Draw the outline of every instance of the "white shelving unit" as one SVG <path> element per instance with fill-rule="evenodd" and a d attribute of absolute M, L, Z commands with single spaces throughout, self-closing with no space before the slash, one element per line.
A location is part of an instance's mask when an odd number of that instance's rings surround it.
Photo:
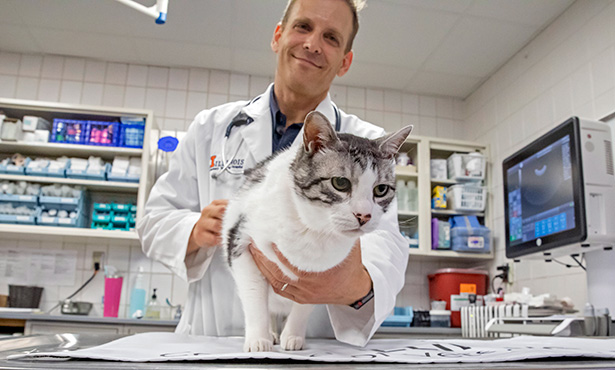
<path fill-rule="evenodd" d="M 107 121 L 124 117 L 145 118 L 145 129 L 142 149 L 118 147 L 73 144 L 0 141 L 0 154 L 2 158 L 17 153 L 32 157 L 58 157 L 62 156 L 87 158 L 91 156 L 101 157 L 106 161 L 112 161 L 115 156 L 141 157 L 141 174 L 139 182 L 100 181 L 66 178 L 4 174 L 0 174 L 0 180 L 17 181 L 25 181 L 42 184 L 62 184 L 83 186 L 92 194 L 112 194 L 111 197 L 135 197 L 137 208 L 137 220 L 142 216 L 144 205 L 151 187 L 152 179 L 149 173 L 149 138 L 154 113 L 150 110 L 141 110 L 78 105 L 11 99 L 0 99 L 0 110 L 4 111 L 9 117 L 21 119 L 25 115 L 34 115 L 46 118 L 50 123 L 55 118 L 84 119 Z M 135 231 L 103 230 L 84 228 L 6 224 L 0 224 L 0 237 L 45 240 L 78 240 L 102 238 L 120 240 L 139 240 Z M 86 210 L 91 218 L 91 208 Z"/>
<path fill-rule="evenodd" d="M 431 250 L 431 217 L 439 217 L 444 218 L 456 215 L 475 215 L 484 220 L 484 225 L 492 229 L 489 211 L 491 204 L 487 202 L 485 212 L 459 212 L 451 210 L 431 210 L 431 194 L 433 186 L 440 185 L 447 187 L 459 183 L 453 180 L 436 180 L 432 179 L 430 168 L 430 159 L 435 158 L 447 159 L 450 154 L 459 153 L 481 152 L 489 161 L 489 150 L 488 146 L 472 142 L 429 137 L 411 136 L 403 145 L 400 151 L 406 152 L 411 157 L 416 168 L 416 172 L 410 171 L 407 168 L 396 166 L 396 178 L 408 181 L 415 181 L 418 189 L 418 208 L 417 212 L 399 211 L 398 216 L 400 224 L 419 232 L 419 248 L 410 248 L 410 255 L 431 259 L 454 259 L 477 260 L 494 259 L 493 242 L 490 253 L 466 253 L 447 250 Z M 489 188 L 490 182 L 490 171 L 488 171 L 483 184 Z"/>

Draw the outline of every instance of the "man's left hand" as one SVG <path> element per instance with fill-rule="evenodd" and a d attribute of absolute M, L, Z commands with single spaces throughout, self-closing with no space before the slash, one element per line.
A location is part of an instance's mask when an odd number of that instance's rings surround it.
<path fill-rule="evenodd" d="M 276 263 L 266 258 L 264 254 L 250 243 L 249 247 L 255 262 L 263 275 L 269 282 L 277 294 L 301 304 L 338 304 L 349 305 L 366 296 L 372 287 L 371 277 L 362 263 L 361 256 L 360 240 L 358 239 L 346 259 L 336 266 L 324 272 L 307 272 L 296 268 L 283 256 L 276 246 L 272 245 L 274 251 L 281 262 L 297 276 L 299 280 L 293 281 L 282 272 Z"/>

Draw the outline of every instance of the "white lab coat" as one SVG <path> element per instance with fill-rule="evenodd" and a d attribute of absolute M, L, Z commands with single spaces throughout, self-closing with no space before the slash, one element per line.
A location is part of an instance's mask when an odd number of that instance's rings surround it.
<path fill-rule="evenodd" d="M 200 249 L 185 260 L 189 236 L 200 215 L 200 211 L 214 199 L 231 199 L 243 180 L 241 176 L 225 172 L 215 180 L 210 177 L 210 168 L 219 166 L 221 145 L 225 131 L 230 122 L 242 110 L 255 120 L 248 126 L 234 127 L 226 145 L 227 162 L 236 150 L 236 165 L 248 169 L 272 153 L 272 119 L 270 111 L 270 86 L 258 100 L 250 102 L 234 102 L 200 112 L 190 126 L 171 159 L 168 172 L 160 177 L 153 188 L 145 208 L 145 215 L 139 221 L 137 228 L 146 256 L 162 263 L 183 279 L 189 282 L 188 299 L 176 332 L 187 334 L 220 336 L 243 335 L 243 311 L 234 287 L 234 282 L 220 248 Z M 364 346 L 382 322 L 392 312 L 396 296 L 403 286 L 408 254 L 408 246 L 398 229 L 397 208 L 394 201 L 376 231 L 361 237 L 362 259 L 373 281 L 375 298 L 359 310 L 343 305 L 318 306 L 310 318 L 307 335 L 314 337 L 335 337 L 340 341 L 359 346 Z M 340 131 L 371 138 L 382 136 L 382 129 L 340 111 L 341 123 Z M 316 107 L 333 125 L 336 120 L 333 104 L 329 96 Z M 296 138 L 301 141 L 302 132 Z"/>

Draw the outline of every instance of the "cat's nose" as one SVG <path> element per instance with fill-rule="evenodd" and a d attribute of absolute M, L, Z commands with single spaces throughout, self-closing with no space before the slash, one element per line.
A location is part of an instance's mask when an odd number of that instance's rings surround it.
<path fill-rule="evenodd" d="M 360 225 L 361 226 L 365 225 L 371 218 L 371 214 L 366 214 L 354 213 L 354 214 L 358 221 Z"/>

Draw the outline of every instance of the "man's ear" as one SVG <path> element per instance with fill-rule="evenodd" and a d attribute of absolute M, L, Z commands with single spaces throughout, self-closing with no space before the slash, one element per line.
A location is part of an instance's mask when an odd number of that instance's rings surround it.
<path fill-rule="evenodd" d="M 352 63 L 353 57 L 353 52 L 352 50 L 345 54 L 343 61 L 342 59 L 342 64 L 340 68 L 337 73 L 337 77 L 341 77 L 346 74 L 346 73 L 349 69 Z"/>
<path fill-rule="evenodd" d="M 274 31 L 271 43 L 271 47 L 274 52 L 276 53 L 278 52 L 278 48 L 279 46 L 278 41 L 281 36 L 282 32 L 282 27 L 281 23 L 278 23 L 275 28 Z"/>

